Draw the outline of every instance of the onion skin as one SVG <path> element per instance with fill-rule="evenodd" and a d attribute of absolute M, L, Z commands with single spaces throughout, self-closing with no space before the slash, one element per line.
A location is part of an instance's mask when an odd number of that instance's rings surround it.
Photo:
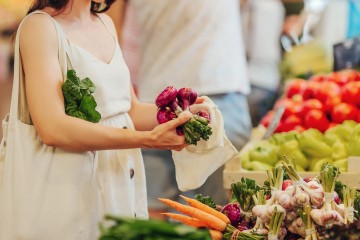
<path fill-rule="evenodd" d="M 166 107 L 170 105 L 176 98 L 178 93 L 177 89 L 173 86 L 168 86 L 160 93 L 156 99 L 155 104 L 159 107 Z"/>

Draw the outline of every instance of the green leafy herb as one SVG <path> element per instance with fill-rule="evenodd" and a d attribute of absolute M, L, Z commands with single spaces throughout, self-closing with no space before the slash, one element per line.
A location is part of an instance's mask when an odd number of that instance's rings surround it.
<path fill-rule="evenodd" d="M 95 123 L 99 122 L 101 118 L 100 113 L 95 110 L 97 104 L 92 94 L 94 93 L 96 88 L 92 81 L 88 78 L 81 80 L 76 74 L 76 70 L 67 70 L 67 78 L 62 87 L 62 91 L 64 96 L 65 102 L 65 110 L 66 114 L 71 116 Z"/>
<path fill-rule="evenodd" d="M 236 198 L 239 203 L 242 210 L 247 211 L 251 211 L 252 207 L 256 204 L 255 203 L 252 196 L 258 191 L 260 190 L 260 186 L 256 184 L 255 180 L 250 179 L 246 178 L 241 178 L 241 181 L 234 183 L 231 184 L 231 188 Z"/>
<path fill-rule="evenodd" d="M 217 210 L 216 205 L 216 204 L 212 198 L 208 196 L 204 197 L 200 194 L 196 194 L 195 197 L 195 199 L 204 204 L 216 210 Z"/>

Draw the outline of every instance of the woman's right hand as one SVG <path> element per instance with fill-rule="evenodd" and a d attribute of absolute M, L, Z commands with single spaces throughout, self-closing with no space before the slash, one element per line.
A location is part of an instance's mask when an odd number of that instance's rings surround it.
<path fill-rule="evenodd" d="M 165 123 L 159 125 L 154 128 L 150 133 L 151 137 L 149 138 L 152 140 L 149 145 L 150 145 L 150 148 L 173 150 L 179 151 L 183 149 L 183 148 L 187 146 L 184 136 L 181 136 L 177 135 L 176 131 L 176 127 L 181 125 L 188 121 L 191 117 L 191 113 L 184 113 L 179 116 L 179 117 Z"/>

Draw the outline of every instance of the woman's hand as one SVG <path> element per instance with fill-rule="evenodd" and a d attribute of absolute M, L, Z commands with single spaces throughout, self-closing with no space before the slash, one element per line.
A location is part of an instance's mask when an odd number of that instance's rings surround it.
<path fill-rule="evenodd" d="M 188 121 L 191 117 L 191 113 L 184 113 L 179 116 L 179 117 L 172 120 L 163 124 L 161 124 L 157 126 L 150 132 L 152 141 L 150 142 L 149 146 L 150 148 L 163 149 L 181 151 L 184 147 L 188 146 L 186 145 L 184 136 L 180 136 L 176 134 L 176 127 L 181 125 Z"/>

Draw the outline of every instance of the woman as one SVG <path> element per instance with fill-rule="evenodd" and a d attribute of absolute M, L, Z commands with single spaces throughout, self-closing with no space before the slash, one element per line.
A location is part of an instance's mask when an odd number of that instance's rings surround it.
<path fill-rule="evenodd" d="M 156 105 L 140 103 L 135 96 L 130 83 L 128 70 L 123 60 L 112 21 L 104 14 L 97 14 L 100 5 L 105 3 L 107 9 L 114 0 L 36 0 L 19 28 L 21 60 L 23 67 L 27 106 L 29 111 L 30 121 L 34 126 L 38 135 L 47 148 L 55 154 L 65 154 L 61 161 L 52 161 L 46 165 L 41 159 L 33 159 L 34 166 L 30 166 L 36 174 L 26 180 L 29 187 L 35 188 L 23 205 L 14 203 L 15 212 L 21 217 L 23 213 L 28 218 L 2 220 L 3 228 L 11 220 L 15 223 L 16 227 L 2 229 L 5 239 L 95 239 L 98 234 L 98 223 L 106 213 L 118 214 L 122 216 L 148 218 L 147 208 L 145 176 L 141 154 L 139 148 L 148 148 L 180 150 L 186 146 L 184 137 L 176 135 L 175 128 L 189 119 L 189 113 L 167 123 L 156 126 Z M 61 87 L 64 81 L 62 64 L 59 58 L 59 50 L 63 44 L 68 56 L 67 64 L 68 68 L 73 68 L 81 79 L 88 77 L 94 82 L 96 89 L 94 96 L 97 103 L 97 110 L 103 115 L 99 125 L 66 115 L 64 109 L 64 101 Z M 90 155 L 89 160 L 79 163 L 75 161 L 68 161 L 71 155 L 87 151 Z M 41 183 L 35 179 L 42 179 Z M 42 178 L 37 177 L 42 174 Z"/>

